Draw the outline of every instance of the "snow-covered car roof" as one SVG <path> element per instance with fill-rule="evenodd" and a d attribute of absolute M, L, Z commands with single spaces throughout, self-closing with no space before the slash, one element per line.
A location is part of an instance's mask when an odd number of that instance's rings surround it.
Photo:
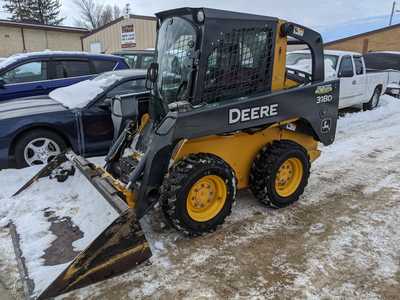
<path fill-rule="evenodd" d="M 0 69 L 4 68 L 19 61 L 24 60 L 31 58 L 43 57 L 54 56 L 81 56 L 79 57 L 85 56 L 93 58 L 98 57 L 108 57 L 115 58 L 115 56 L 114 55 L 104 54 L 97 54 L 85 52 L 73 51 L 50 51 L 46 50 L 46 51 L 37 52 L 21 53 L 15 54 L 7 58 L 2 61 L 0 61 Z"/>
<path fill-rule="evenodd" d="M 360 56 L 363 54 L 356 52 L 347 51 L 331 50 L 324 50 L 324 54 L 327 55 L 335 55 L 339 56 L 350 55 Z M 310 53 L 310 51 L 308 50 L 298 50 L 294 51 L 288 52 L 288 54 L 293 53 Z"/>
<path fill-rule="evenodd" d="M 50 98 L 60 103 L 64 106 L 70 109 L 78 108 L 82 108 L 89 104 L 93 100 L 119 81 L 130 78 L 135 79 L 145 79 L 146 74 L 146 70 L 136 70 L 128 69 L 126 70 L 113 71 L 104 73 L 92 79 L 83 81 L 70 86 L 56 89 L 49 94 Z"/>

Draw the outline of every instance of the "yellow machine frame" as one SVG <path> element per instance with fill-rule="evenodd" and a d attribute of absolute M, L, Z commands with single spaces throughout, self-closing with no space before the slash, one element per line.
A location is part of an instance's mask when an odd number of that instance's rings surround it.
<path fill-rule="evenodd" d="M 318 148 L 318 142 L 311 136 L 291 131 L 280 127 L 281 123 L 276 125 L 252 134 L 240 132 L 235 134 L 223 136 L 211 136 L 190 140 L 184 141 L 173 158 L 175 162 L 191 154 L 202 153 L 207 153 L 215 155 L 221 158 L 230 165 L 235 172 L 238 181 L 237 185 L 238 189 L 243 189 L 249 187 L 249 179 L 251 167 L 255 157 L 265 145 L 270 144 L 274 141 L 285 140 L 289 140 L 295 142 L 304 147 L 307 151 L 311 161 L 315 161 L 320 155 Z"/>

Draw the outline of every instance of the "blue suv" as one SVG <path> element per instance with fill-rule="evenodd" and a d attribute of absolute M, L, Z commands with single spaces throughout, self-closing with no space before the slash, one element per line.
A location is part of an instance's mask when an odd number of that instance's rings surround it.
<path fill-rule="evenodd" d="M 54 89 L 71 85 L 84 80 L 89 79 L 100 73 L 116 70 L 128 69 L 129 67 L 124 58 L 110 55 L 92 54 L 81 52 L 71 52 L 46 51 L 14 55 L 0 62 L 0 101 L 11 99 L 35 96 L 48 94 Z"/>

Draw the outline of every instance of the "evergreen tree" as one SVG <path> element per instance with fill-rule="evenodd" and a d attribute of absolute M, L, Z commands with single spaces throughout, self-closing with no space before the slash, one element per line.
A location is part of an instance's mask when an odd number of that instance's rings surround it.
<path fill-rule="evenodd" d="M 3 9 L 5 9 L 10 15 L 10 19 L 16 21 L 30 21 L 33 19 L 32 18 L 29 5 L 30 0 L 4 0 L 5 4 L 3 5 Z"/>
<path fill-rule="evenodd" d="M 53 25 L 59 25 L 65 19 L 59 17 L 61 6 L 60 0 L 26 0 L 30 9 L 33 21 L 40 24 Z"/>

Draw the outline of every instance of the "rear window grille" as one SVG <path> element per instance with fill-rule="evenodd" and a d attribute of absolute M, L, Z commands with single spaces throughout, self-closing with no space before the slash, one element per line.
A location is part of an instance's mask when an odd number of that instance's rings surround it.
<path fill-rule="evenodd" d="M 263 27 L 261 28 L 248 28 L 236 30 L 222 35 L 217 45 L 208 57 L 208 62 L 206 70 L 202 100 L 204 102 L 210 103 L 238 97 L 242 97 L 271 90 L 271 82 L 272 70 L 274 37 L 272 28 Z"/>

